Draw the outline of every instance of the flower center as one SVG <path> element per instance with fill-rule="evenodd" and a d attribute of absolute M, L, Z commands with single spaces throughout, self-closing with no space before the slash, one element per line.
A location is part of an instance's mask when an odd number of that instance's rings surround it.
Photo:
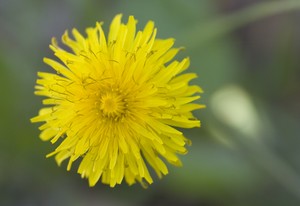
<path fill-rule="evenodd" d="M 101 102 L 101 106 L 100 107 L 102 111 L 106 114 L 109 114 L 118 113 L 119 106 L 120 103 L 118 99 L 115 95 L 109 94 L 107 94 L 102 96 L 100 102 Z"/>
<path fill-rule="evenodd" d="M 99 106 L 101 106 L 99 108 L 101 112 L 103 117 L 110 118 L 117 120 L 125 115 L 126 111 L 126 105 L 124 99 L 124 97 L 119 93 L 112 91 L 110 91 L 100 96 Z"/>

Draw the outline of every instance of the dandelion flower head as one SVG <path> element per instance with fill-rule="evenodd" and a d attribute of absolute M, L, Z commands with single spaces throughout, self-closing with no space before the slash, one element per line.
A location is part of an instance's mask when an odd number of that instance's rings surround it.
<path fill-rule="evenodd" d="M 67 170 L 71 170 L 72 162 L 79 161 L 78 172 L 82 178 L 87 178 L 91 187 L 99 181 L 112 187 L 125 181 L 130 185 L 139 181 L 143 185 L 151 184 L 153 180 L 148 168 L 152 167 L 159 178 L 168 173 L 167 162 L 176 166 L 181 166 L 181 162 L 177 155 L 187 153 L 186 145 L 189 141 L 178 128 L 200 127 L 200 121 L 193 116 L 192 111 L 205 106 L 194 102 L 202 91 L 199 86 L 189 84 L 190 80 L 197 78 L 196 74 L 183 72 L 189 67 L 189 59 L 185 58 L 181 61 L 172 60 L 180 49 L 172 47 L 175 39 L 156 39 L 157 30 L 152 21 L 148 22 L 142 31 L 136 31 L 136 21 L 133 16 L 129 16 L 127 24 L 121 22 L 122 14 L 115 16 L 110 26 L 108 37 L 104 33 L 101 23 L 97 22 L 95 27 L 86 29 L 86 38 L 73 28 L 71 38 L 66 30 L 62 37 L 62 43 L 69 48 L 64 49 L 58 45 L 57 40 L 53 38 L 50 47 L 60 62 L 44 57 L 44 62 L 54 69 L 56 73 L 38 72 L 38 77 L 35 94 L 46 97 L 43 101 L 45 107 L 40 110 L 38 115 L 30 120 L 34 122 L 42 122 L 40 135 L 41 139 L 58 145 L 56 149 L 46 157 L 54 156 L 59 166 L 64 160 L 68 160 Z"/>

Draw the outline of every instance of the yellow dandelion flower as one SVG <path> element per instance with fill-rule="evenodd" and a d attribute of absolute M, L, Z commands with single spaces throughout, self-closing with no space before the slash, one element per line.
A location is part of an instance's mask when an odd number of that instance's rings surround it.
<path fill-rule="evenodd" d="M 82 159 L 77 170 L 82 178 L 88 178 L 89 186 L 94 186 L 99 180 L 113 187 L 117 184 L 121 184 L 124 179 L 130 185 L 137 181 L 143 184 L 152 183 L 152 178 L 148 170 L 150 165 L 159 177 L 168 173 L 165 161 L 180 167 L 181 162 L 176 154 L 186 154 L 187 138 L 177 128 L 191 128 L 200 126 L 200 121 L 196 120 L 191 112 L 204 106 L 192 102 L 200 97 L 198 93 L 202 92 L 201 87 L 194 85 L 189 85 L 190 80 L 196 78 L 196 74 L 192 73 L 180 74 L 189 67 L 189 58 L 179 61 L 171 61 L 180 49 L 172 47 L 175 39 L 156 39 L 156 29 L 153 22 L 149 21 L 142 31 L 136 32 L 136 21 L 133 16 L 129 17 L 127 24 L 121 23 L 121 15 L 117 15 L 111 23 L 108 38 L 104 33 L 100 23 L 96 23 L 95 27 L 86 29 L 87 37 L 82 36 L 76 29 L 72 30 L 73 40 L 66 31 L 62 37 L 62 42 L 72 50 L 67 51 L 57 45 L 57 40 L 53 38 L 50 47 L 62 63 L 44 57 L 44 62 L 54 69 L 58 74 L 39 72 L 35 94 L 45 96 L 43 103 L 46 107 L 41 109 L 38 115 L 30 120 L 34 122 L 42 122 L 40 138 L 45 141 L 49 140 L 53 143 L 59 142 L 58 147 L 46 157 L 54 156 L 59 166 L 64 160 L 69 159 L 66 170 L 70 170 L 72 163 L 78 159 Z"/>

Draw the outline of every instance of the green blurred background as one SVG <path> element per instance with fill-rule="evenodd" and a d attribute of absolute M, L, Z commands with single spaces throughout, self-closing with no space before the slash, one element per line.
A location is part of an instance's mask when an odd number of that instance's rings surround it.
<path fill-rule="evenodd" d="M 300 152 L 299 148 L 300 98 L 300 10 L 299 0 L 266 1 L 260 0 L 129 0 L 125 1 L 95 0 L 87 1 L 77 0 L 51 1 L 29 0 L 0 0 L 0 205 L 26 206 L 37 205 L 49 206 L 58 205 L 71 206 L 92 205 L 123 206 L 127 205 L 222 206 L 265 206 L 300 205 Z M 87 26 L 94 26 L 96 21 L 105 21 L 104 27 L 107 33 L 110 21 L 118 13 L 124 13 L 123 21 L 126 22 L 128 15 L 133 15 L 139 20 L 138 27 L 142 28 L 148 20 L 154 20 L 158 29 L 158 36 L 162 38 L 172 37 L 176 38 L 176 47 L 185 46 L 186 50 L 177 56 L 178 60 L 189 55 L 191 59 L 190 71 L 196 72 L 200 77 L 193 83 L 199 84 L 205 91 L 200 102 L 207 105 L 207 109 L 194 113 L 202 122 L 202 128 L 184 131 L 193 142 L 188 154 L 182 158 L 184 165 L 181 169 L 170 166 L 170 174 L 160 180 L 156 180 L 146 191 L 139 184 L 129 187 L 125 183 L 112 189 L 100 183 L 90 189 L 86 180 L 82 180 L 74 167 L 71 172 L 66 172 L 65 165 L 58 168 L 53 158 L 46 159 L 45 155 L 53 150 L 55 146 L 38 138 L 39 132 L 36 125 L 31 124 L 29 119 L 36 115 L 41 105 L 41 98 L 33 95 L 37 71 L 52 71 L 42 61 L 43 56 L 54 57 L 48 47 L 51 37 L 60 37 L 66 29 L 78 28 L 82 33 Z"/>

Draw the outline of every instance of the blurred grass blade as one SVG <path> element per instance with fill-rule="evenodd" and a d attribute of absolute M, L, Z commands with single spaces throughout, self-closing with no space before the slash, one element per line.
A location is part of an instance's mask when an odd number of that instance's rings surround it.
<path fill-rule="evenodd" d="M 202 24 L 196 25 L 189 29 L 184 31 L 181 35 L 182 39 L 188 41 L 183 43 L 191 48 L 205 44 L 210 42 L 223 35 L 225 35 L 242 26 L 266 17 L 278 14 L 295 10 L 300 10 L 300 1 L 298 0 L 296 1 L 289 0 L 285 1 L 276 1 L 259 3 L 241 10 L 234 13 L 219 17 L 216 19 Z"/>
<path fill-rule="evenodd" d="M 212 132 L 218 139 L 224 140 L 229 139 L 226 143 L 228 145 L 235 145 L 254 162 L 272 176 L 279 183 L 294 195 L 300 199 L 300 178 L 296 171 L 292 168 L 274 151 L 266 144 L 264 136 L 269 136 L 276 133 L 274 130 L 272 133 L 268 130 L 260 125 L 265 125 L 259 111 L 255 107 L 250 95 L 240 87 L 236 85 L 231 85 L 230 86 L 226 86 L 212 94 L 210 107 L 214 115 L 215 121 L 210 123 Z M 232 111 L 234 111 L 234 115 L 232 115 Z"/>
<path fill-rule="evenodd" d="M 299 199 L 300 199 L 300 178 L 298 173 L 267 145 L 262 142 L 253 141 L 253 139 L 246 138 L 243 134 L 236 130 L 233 130 L 217 121 L 213 121 L 209 123 L 213 135 L 222 135 L 222 139 L 227 140 L 226 144 L 230 146 L 236 146 L 235 148 L 237 149 L 247 158 L 253 163 L 263 170 L 273 178 L 284 188 L 289 192 Z"/>

